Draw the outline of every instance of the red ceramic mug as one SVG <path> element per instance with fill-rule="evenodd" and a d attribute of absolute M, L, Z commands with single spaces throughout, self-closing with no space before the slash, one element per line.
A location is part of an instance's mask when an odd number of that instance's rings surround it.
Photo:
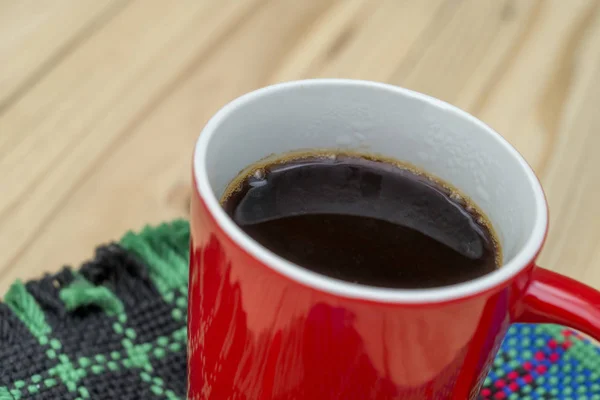
<path fill-rule="evenodd" d="M 535 265 L 547 231 L 547 208 L 541 185 L 522 156 L 491 128 L 465 112 L 439 100 L 398 87 L 372 82 L 344 80 L 308 80 L 275 85 L 244 95 L 225 106 L 208 122 L 197 142 L 193 163 L 194 189 L 191 208 L 191 243 L 188 336 L 188 398 L 207 400 L 300 400 L 475 399 L 503 338 L 512 322 L 561 323 L 600 339 L 600 293 L 580 283 Z M 446 287 L 417 290 L 383 289 L 339 281 L 298 267 L 257 244 L 235 225 L 220 207 L 219 199 L 228 183 L 244 168 L 269 155 L 311 148 L 352 149 L 375 153 L 409 162 L 455 185 L 474 200 L 489 217 L 501 241 L 505 263 L 501 268 L 481 278 Z"/>

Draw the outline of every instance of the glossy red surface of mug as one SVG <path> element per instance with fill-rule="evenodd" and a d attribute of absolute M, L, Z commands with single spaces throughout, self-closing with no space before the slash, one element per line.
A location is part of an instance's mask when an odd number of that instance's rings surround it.
<path fill-rule="evenodd" d="M 198 159 L 198 146 L 194 162 L 194 188 L 191 207 L 191 231 L 188 330 L 188 398 L 207 400 L 241 399 L 245 400 L 418 399 L 475 399 L 508 327 L 514 322 L 551 322 L 565 324 L 600 339 L 600 294 L 587 286 L 536 266 L 535 260 L 541 248 L 546 231 L 546 216 L 541 214 L 531 233 L 537 240 L 523 238 L 523 251 L 518 240 L 504 239 L 515 250 L 509 266 L 477 281 L 440 289 L 414 291 L 366 288 L 305 272 L 258 247 L 219 212 L 217 195 L 209 190 L 209 183 L 222 187 L 220 172 L 211 170 L 221 161 Z M 341 81 L 315 81 L 315 85 L 330 85 L 330 90 L 355 85 L 352 92 L 328 101 L 345 105 L 345 97 L 369 88 L 396 91 L 376 84 Z M 208 125 L 212 135 L 219 135 L 218 123 L 227 122 L 235 108 L 221 112 L 220 120 Z M 410 92 L 402 92 L 410 102 L 432 100 Z M 223 151 L 236 146 L 224 139 L 215 145 Z M 296 82 L 287 88 L 286 99 L 293 99 Z M 261 100 L 247 97 L 245 102 Z M 501 214 L 500 225 L 507 223 Z M 460 118 L 469 118 L 454 110 Z M 503 233 L 514 231 L 508 226 Z"/>

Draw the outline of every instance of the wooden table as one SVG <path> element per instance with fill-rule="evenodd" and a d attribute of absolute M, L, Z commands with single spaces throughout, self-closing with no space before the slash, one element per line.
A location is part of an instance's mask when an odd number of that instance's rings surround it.
<path fill-rule="evenodd" d="M 551 206 L 551 232 L 540 263 L 600 288 L 600 1 L 586 0 L 209 0 L 0 0 L 0 294 L 17 278 L 28 279 L 89 258 L 97 244 L 117 239 L 128 229 L 187 215 L 190 192 L 190 159 L 194 141 L 207 119 L 224 103 L 245 92 L 275 82 L 308 77 L 345 77 L 385 81 L 427 93 L 466 109 L 496 128 L 526 156 L 542 179 Z"/>

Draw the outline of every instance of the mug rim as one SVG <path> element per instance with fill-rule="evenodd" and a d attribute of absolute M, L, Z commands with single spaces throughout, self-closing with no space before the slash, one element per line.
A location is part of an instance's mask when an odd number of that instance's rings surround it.
<path fill-rule="evenodd" d="M 252 91 L 236 98 L 224 106 L 207 122 L 196 142 L 193 158 L 193 169 L 195 189 L 218 227 L 238 246 L 267 267 L 289 279 L 314 289 L 337 296 L 388 303 L 417 304 L 446 302 L 470 297 L 500 287 L 510 281 L 535 260 L 541 249 L 546 238 L 548 225 L 548 211 L 547 202 L 540 182 L 533 170 L 521 154 L 496 131 L 480 120 L 462 109 L 439 99 L 408 89 L 384 83 L 363 80 L 343 79 L 306 79 L 275 84 Z M 494 137 L 501 146 L 512 155 L 526 176 L 534 193 L 535 199 L 535 218 L 532 232 L 526 242 L 511 260 L 493 272 L 471 280 L 447 286 L 419 289 L 400 289 L 369 286 L 335 279 L 301 267 L 283 258 L 261 246 L 236 225 L 223 209 L 209 182 L 205 160 L 210 141 L 224 120 L 237 109 L 252 101 L 278 91 L 315 85 L 320 86 L 347 85 L 382 89 L 418 101 L 426 102 L 437 108 L 441 108 L 471 122 Z"/>

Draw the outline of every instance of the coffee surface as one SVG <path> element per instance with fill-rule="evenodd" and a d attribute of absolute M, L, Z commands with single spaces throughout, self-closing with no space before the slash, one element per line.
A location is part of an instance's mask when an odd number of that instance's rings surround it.
<path fill-rule="evenodd" d="M 449 285 L 473 279 L 491 272 L 500 264 L 500 252 L 487 220 L 468 200 L 447 186 L 425 175 L 389 162 L 359 156 L 338 154 L 305 156 L 301 158 L 275 161 L 235 180 L 222 201 L 224 209 L 240 228 L 263 246 L 280 256 L 300 266 L 327 276 L 364 285 L 393 288 L 429 288 Z"/>

